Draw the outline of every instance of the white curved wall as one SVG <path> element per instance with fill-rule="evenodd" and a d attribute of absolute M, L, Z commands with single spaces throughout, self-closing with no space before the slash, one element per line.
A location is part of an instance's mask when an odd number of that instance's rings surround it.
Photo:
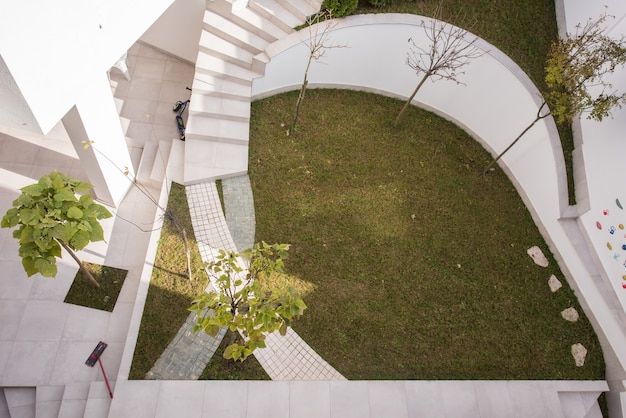
<path fill-rule="evenodd" d="M 464 68 L 465 74 L 458 76 L 463 85 L 448 81 L 427 82 L 414 99 L 414 103 L 430 109 L 463 127 L 488 149 L 500 153 L 535 118 L 539 102 L 538 91 L 523 72 L 506 56 L 490 44 L 479 40 L 475 44 L 487 53 L 473 60 Z M 349 88 L 376 92 L 405 99 L 418 83 L 418 77 L 405 63 L 409 38 L 428 46 L 428 41 L 419 25 L 422 21 L 431 22 L 428 18 L 409 15 L 360 15 L 341 20 L 329 37 L 329 44 L 348 45 L 344 48 L 327 49 L 325 56 L 311 66 L 308 77 L 310 87 L 326 87 Z M 561 146 L 552 118 L 547 118 L 535 126 L 502 160 L 512 175 L 536 220 L 544 222 L 554 221 L 560 217 L 562 207 L 567 206 L 566 180 Z M 253 95 L 255 99 L 298 88 L 301 84 L 308 55 L 308 48 L 302 41 L 308 40 L 309 31 L 303 30 L 271 45 L 266 51 L 270 57 L 263 77 L 253 81 Z"/>
<path fill-rule="evenodd" d="M 626 308 L 626 289 L 621 292 L 621 276 L 611 293 L 607 293 L 607 284 L 598 278 L 597 254 L 606 243 L 597 237 L 591 248 L 586 232 L 595 226 L 595 219 L 576 225 L 576 208 L 568 206 L 567 185 L 563 153 L 553 118 L 546 118 L 534 126 L 501 160 L 502 166 L 522 197 L 596 329 L 605 347 L 613 351 L 606 358 L 615 373 L 609 376 L 617 382 L 626 376 L 626 334 L 621 318 Z M 476 43 L 486 54 L 471 61 L 459 79 L 465 86 L 446 81 L 427 82 L 414 99 L 414 103 L 433 111 L 463 127 L 494 154 L 502 151 L 534 119 L 541 101 L 538 90 L 516 64 L 493 46 L 479 39 Z M 428 47 L 429 43 L 419 23 L 430 19 L 412 15 L 360 15 L 341 20 L 330 36 L 330 43 L 349 47 L 328 50 L 322 59 L 312 65 L 308 77 L 310 87 L 349 88 L 370 91 L 406 99 L 417 84 L 418 78 L 405 63 L 409 37 Z M 253 82 L 253 97 L 257 99 L 300 87 L 308 57 L 308 47 L 302 42 L 308 40 L 309 31 L 303 30 L 271 45 L 258 59 L 266 62 L 265 75 Z M 579 185 L 589 181 L 590 188 L 606 189 L 611 184 L 613 194 L 606 204 L 614 203 L 618 187 L 626 209 L 626 198 L 623 185 L 625 166 L 622 161 L 626 151 L 626 141 L 613 148 L 626 120 L 625 110 L 616 113 L 616 119 L 594 130 L 593 137 L 606 130 L 613 141 L 584 151 L 585 166 L 591 161 L 591 169 L 603 173 L 599 180 L 587 178 L 578 179 Z M 618 266 L 614 263 L 613 268 L 626 268 L 626 261 Z M 589 122 L 583 122 L 583 132 L 589 129 Z M 617 84 L 626 83 L 626 78 L 621 78 Z M 626 229 L 622 238 L 626 245 Z M 606 280 L 606 269 L 601 276 Z M 613 221 L 617 227 L 619 220 Z"/>

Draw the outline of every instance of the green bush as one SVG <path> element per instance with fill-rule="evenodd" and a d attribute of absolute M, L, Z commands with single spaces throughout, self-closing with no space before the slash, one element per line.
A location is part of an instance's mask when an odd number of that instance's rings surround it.
<path fill-rule="evenodd" d="M 385 6 L 390 5 L 393 3 L 393 0 L 368 0 L 368 3 L 372 6 L 377 7 L 381 7 Z"/>
<path fill-rule="evenodd" d="M 322 6 L 331 12 L 334 17 L 340 18 L 351 14 L 357 8 L 358 4 L 358 0 L 323 0 Z"/>

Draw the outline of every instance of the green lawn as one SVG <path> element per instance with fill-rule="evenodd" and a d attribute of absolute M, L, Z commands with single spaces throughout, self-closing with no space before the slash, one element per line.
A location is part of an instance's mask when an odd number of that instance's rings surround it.
<path fill-rule="evenodd" d="M 551 273 L 565 281 L 553 259 L 549 268 L 536 267 L 525 250 L 537 244 L 548 254 L 547 247 L 513 186 L 499 170 L 485 177 L 480 173 L 490 158 L 480 145 L 459 128 L 426 111 L 412 107 L 398 129 L 391 124 L 403 103 L 392 99 L 364 93 L 335 90 L 310 90 L 303 106 L 297 134 L 286 137 L 280 123 L 289 123 L 297 95 L 295 91 L 253 103 L 249 170 L 253 186 L 257 225 L 257 240 L 293 244 L 287 267 L 291 273 L 318 286 L 305 300 L 309 308 L 293 328 L 330 363 L 350 379 L 602 379 L 604 367 L 600 346 L 586 318 L 573 325 L 559 317 L 562 310 L 573 305 L 582 313 L 573 294 L 566 286 L 553 295 L 546 284 Z M 589 349 L 587 365 L 576 368 L 569 347 L 578 341 Z"/>

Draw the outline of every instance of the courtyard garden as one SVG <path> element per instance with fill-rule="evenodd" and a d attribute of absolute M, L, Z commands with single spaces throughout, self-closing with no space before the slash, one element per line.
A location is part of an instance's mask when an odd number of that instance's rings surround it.
<path fill-rule="evenodd" d="M 604 371 L 602 353 L 595 334 L 515 189 L 499 169 L 484 177 L 481 172 L 491 159 L 481 146 L 458 127 L 428 112 L 412 107 L 398 128 L 391 126 L 402 102 L 366 93 L 337 90 L 309 90 L 301 111 L 297 132 L 287 137 L 284 128 L 292 119 L 297 92 L 283 94 L 252 103 L 249 173 L 253 184 L 257 227 L 255 240 L 292 244 L 287 271 L 316 286 L 305 298 L 308 308 L 294 327 L 307 343 L 348 379 L 603 379 Z M 471 30 L 508 53 L 542 89 L 544 60 L 550 41 L 557 36 L 553 2 L 541 0 L 504 4 L 494 1 L 449 2 L 442 2 L 450 22 L 467 18 L 476 22 Z M 183 323 L 191 300 L 204 289 L 204 283 L 185 280 L 185 262 L 168 259 L 182 244 L 169 237 L 177 232 L 164 229 L 145 311 L 130 378 L 142 378 Z M 221 358 L 221 349 L 206 368 L 203 379 L 261 379 L 268 378 L 253 357 L 238 366 Z M 379 8 L 376 12 L 405 12 L 429 15 L 436 2 L 394 1 L 392 8 Z M 180 211 L 179 223 L 189 223 L 183 188 L 173 187 L 170 205 Z M 525 250 L 537 244 L 549 258 L 550 265 L 545 269 L 534 264 Z M 578 342 L 588 349 L 585 365 L 577 368 L 569 349 Z M 567 322 L 560 312 L 573 306 L 582 316 L 577 322 Z M 552 274 L 566 285 L 554 294 L 547 285 Z M 569 127 L 560 127 L 566 155 L 569 151 Z M 201 278 L 199 258 L 195 256 L 195 269 Z M 374 11 L 363 6 L 359 12 Z"/>

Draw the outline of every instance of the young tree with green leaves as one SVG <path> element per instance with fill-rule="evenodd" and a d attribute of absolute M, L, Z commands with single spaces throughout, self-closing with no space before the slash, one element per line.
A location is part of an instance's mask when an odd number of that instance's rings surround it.
<path fill-rule="evenodd" d="M 626 93 L 617 93 L 605 77 L 626 64 L 626 45 L 623 37 L 614 39 L 606 35 L 605 23 L 609 16 L 605 14 L 594 20 L 589 20 L 586 25 L 577 25 L 575 34 L 569 34 L 553 42 L 546 62 L 545 73 L 546 91 L 543 95 L 543 99 L 534 119 L 513 141 L 510 145 L 495 158 L 484 170 L 484 175 L 539 121 L 552 115 L 558 123 L 570 122 L 583 113 L 588 112 L 587 118 L 599 121 L 610 115 L 614 107 L 620 108 L 626 101 Z"/>
<path fill-rule="evenodd" d="M 398 126 L 399 122 L 414 98 L 428 78 L 434 81 L 443 79 L 453 81 L 459 85 L 458 76 L 463 73 L 459 71 L 473 59 L 481 56 L 485 53 L 481 51 L 474 45 L 478 38 L 473 36 L 470 40 L 468 31 L 445 22 L 441 20 L 442 14 L 442 9 L 440 4 L 434 12 L 432 23 L 421 22 L 422 27 L 429 42 L 429 47 L 422 47 L 410 37 L 408 41 L 411 45 L 407 54 L 406 64 L 415 71 L 416 75 L 421 75 L 421 79 L 407 100 L 394 121 L 394 126 Z"/>
<path fill-rule="evenodd" d="M 13 237 L 19 240 L 19 252 L 24 269 L 29 277 L 39 272 L 43 277 L 55 277 L 57 273 L 56 257 L 62 257 L 62 247 L 66 250 L 77 263 L 94 286 L 101 287 L 74 252 L 84 249 L 90 242 L 104 241 L 104 234 L 99 220 L 111 217 L 111 213 L 103 206 L 94 202 L 90 194 L 86 194 L 93 186 L 61 173 L 54 171 L 52 173 L 42 176 L 37 183 L 24 187 L 20 196 L 13 201 L 13 205 L 2 218 L 1 227 L 6 228 L 20 227 L 13 231 Z M 82 194 L 79 198 L 76 194 Z"/>
<path fill-rule="evenodd" d="M 221 327 L 227 327 L 232 331 L 238 331 L 242 338 L 225 348 L 224 358 L 242 362 L 258 348 L 264 348 L 266 335 L 279 330 L 281 335 L 285 335 L 293 320 L 302 315 L 307 306 L 292 287 L 276 286 L 269 284 L 271 276 L 277 274 L 285 274 L 283 261 L 287 256 L 288 244 L 268 244 L 263 242 L 241 253 L 221 251 L 216 258 L 205 267 L 213 286 L 216 290 L 204 293 L 195 299 L 189 310 L 198 314 L 194 332 L 203 331 L 212 336 L 216 336 Z"/>

